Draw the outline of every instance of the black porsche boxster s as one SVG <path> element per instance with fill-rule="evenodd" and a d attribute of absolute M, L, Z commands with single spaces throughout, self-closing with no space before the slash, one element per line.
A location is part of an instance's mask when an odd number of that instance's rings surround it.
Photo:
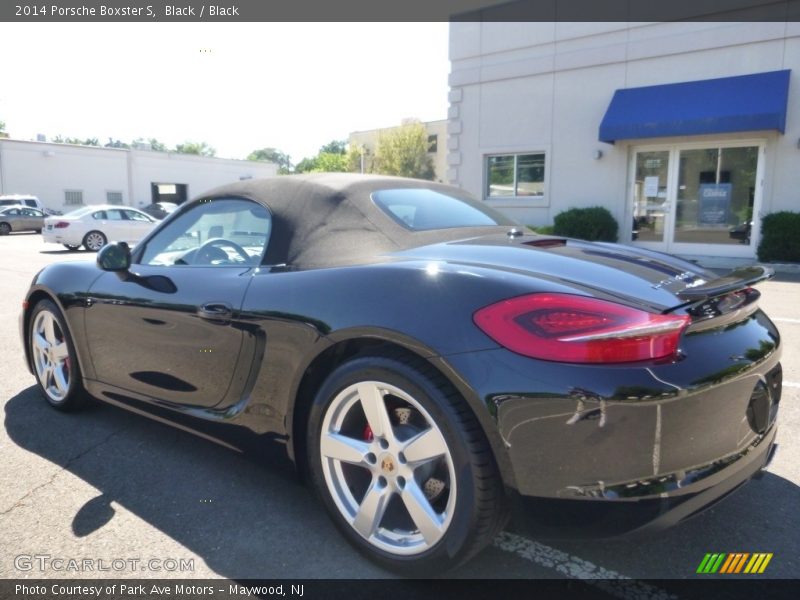
<path fill-rule="evenodd" d="M 772 275 L 765 267 L 749 267 L 721 277 L 683 260 L 636 248 L 532 234 L 454 187 L 407 179 L 343 174 L 323 174 L 241 182 L 215 190 L 183 205 L 131 251 L 124 243 L 108 244 L 96 261 L 52 264 L 37 274 L 25 299 L 20 323 L 28 364 L 48 402 L 58 409 L 76 409 L 89 396 L 195 431 L 209 438 L 294 464 L 312 484 L 336 524 L 357 548 L 384 566 L 409 574 L 438 572 L 473 557 L 504 525 L 508 514 L 583 535 L 604 535 L 661 528 L 688 518 L 740 486 L 766 466 L 773 452 L 781 390 L 780 335 L 758 306 L 759 292 L 750 286 Z"/>

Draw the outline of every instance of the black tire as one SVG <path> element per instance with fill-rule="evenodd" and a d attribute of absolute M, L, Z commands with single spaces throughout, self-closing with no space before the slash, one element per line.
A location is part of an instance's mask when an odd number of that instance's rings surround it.
<path fill-rule="evenodd" d="M 0 235 L 7 235 L 11 233 L 12 230 L 11 225 L 5 222 L 1 222 L 3 223 L 0 223 Z"/>
<path fill-rule="evenodd" d="M 70 251 L 77 251 L 80 249 L 80 245 L 77 245 L 63 244 L 64 247 Z"/>
<path fill-rule="evenodd" d="M 97 252 L 104 246 L 107 244 L 107 238 L 102 232 L 94 230 L 86 234 L 83 239 L 83 245 L 88 251 Z"/>
<path fill-rule="evenodd" d="M 86 403 L 86 395 L 81 382 L 81 375 L 72 339 L 62 314 L 58 307 L 51 300 L 40 300 L 33 309 L 29 322 L 28 341 L 34 373 L 40 390 L 50 405 L 62 411 L 72 411 L 80 408 Z M 52 335 L 46 332 L 47 323 L 51 318 L 54 325 Z M 58 360 L 58 356 L 65 356 L 64 365 Z M 52 372 L 47 369 L 50 365 L 54 366 Z M 47 337 L 54 337 L 49 341 Z M 56 375 L 60 374 L 61 380 Z"/>
<path fill-rule="evenodd" d="M 360 552 L 383 567 L 406 576 L 436 575 L 462 564 L 488 545 L 506 522 L 506 504 L 498 469 L 486 438 L 469 406 L 440 373 L 418 357 L 393 354 L 358 357 L 335 369 L 323 383 L 310 410 L 307 442 L 309 478 L 335 524 Z M 365 415 L 363 397 L 373 388 L 379 392 L 374 396 L 389 420 L 392 445 L 381 435 L 374 435 Z M 350 442 L 365 452 L 358 466 L 348 453 L 346 461 L 333 457 L 331 439 L 347 438 L 346 449 L 350 451 Z M 409 450 L 411 440 L 419 440 L 424 436 L 437 442 L 420 452 L 420 444 L 406 456 L 398 444 Z M 369 515 L 373 500 L 379 493 L 383 500 L 374 500 L 375 516 L 362 518 L 362 513 Z M 358 430 L 366 423 L 362 440 Z M 412 451 L 418 458 L 410 458 Z"/>

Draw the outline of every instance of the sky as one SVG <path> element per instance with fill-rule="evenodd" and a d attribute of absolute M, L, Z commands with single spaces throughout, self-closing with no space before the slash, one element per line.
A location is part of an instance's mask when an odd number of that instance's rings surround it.
<path fill-rule="evenodd" d="M 245 158 L 254 149 L 272 146 L 290 155 L 293 163 L 316 154 L 320 146 L 332 140 L 346 139 L 349 132 L 392 126 L 409 117 L 427 121 L 447 118 L 448 23 L 104 23 L 82 24 L 34 23 L 1 23 L 0 28 L 0 119 L 6 123 L 6 132 L 14 139 L 36 139 L 36 135 L 97 138 L 103 145 L 110 137 L 128 143 L 137 137 L 155 138 L 171 147 L 186 141 L 205 142 L 216 149 L 218 158 Z"/>

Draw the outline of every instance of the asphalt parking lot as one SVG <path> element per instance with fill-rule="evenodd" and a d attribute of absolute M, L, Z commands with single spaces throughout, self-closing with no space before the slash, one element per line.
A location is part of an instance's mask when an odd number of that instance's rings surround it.
<path fill-rule="evenodd" d="M 17 322 L 23 295 L 34 274 L 46 264 L 66 260 L 94 260 L 94 255 L 43 243 L 39 234 L 14 234 L 0 238 L 0 395 L 4 405 L 0 450 L 0 578 L 85 577 L 367 578 L 391 576 L 366 561 L 346 544 L 307 489 L 282 473 L 192 435 L 109 406 L 96 404 L 80 414 L 62 414 L 48 407 L 25 366 Z M 775 554 L 763 577 L 800 578 L 800 322 L 800 276 L 782 276 L 761 285 L 762 306 L 777 323 L 784 337 L 784 388 L 778 437 L 780 449 L 766 474 L 691 521 L 646 539 L 579 542 L 536 540 L 511 526 L 480 557 L 451 575 L 455 577 L 504 578 L 690 578 L 707 552 L 770 552 Z M 58 570 L 33 556 L 117 561 L 109 571 L 79 572 Z"/>

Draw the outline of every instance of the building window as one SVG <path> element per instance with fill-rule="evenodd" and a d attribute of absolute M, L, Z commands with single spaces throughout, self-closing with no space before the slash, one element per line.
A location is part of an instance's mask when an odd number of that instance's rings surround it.
<path fill-rule="evenodd" d="M 123 196 L 122 192 L 116 191 L 107 191 L 106 196 L 107 194 L 107 203 L 114 205 L 123 205 Z"/>
<path fill-rule="evenodd" d="M 522 196 L 544 196 L 544 178 L 545 156 L 543 152 L 533 154 L 511 154 L 491 156 L 487 157 L 487 197 Z"/>
<path fill-rule="evenodd" d="M 436 153 L 438 148 L 438 134 L 428 135 L 428 153 Z"/>
<path fill-rule="evenodd" d="M 83 205 L 83 190 L 65 190 L 65 205 Z"/>

